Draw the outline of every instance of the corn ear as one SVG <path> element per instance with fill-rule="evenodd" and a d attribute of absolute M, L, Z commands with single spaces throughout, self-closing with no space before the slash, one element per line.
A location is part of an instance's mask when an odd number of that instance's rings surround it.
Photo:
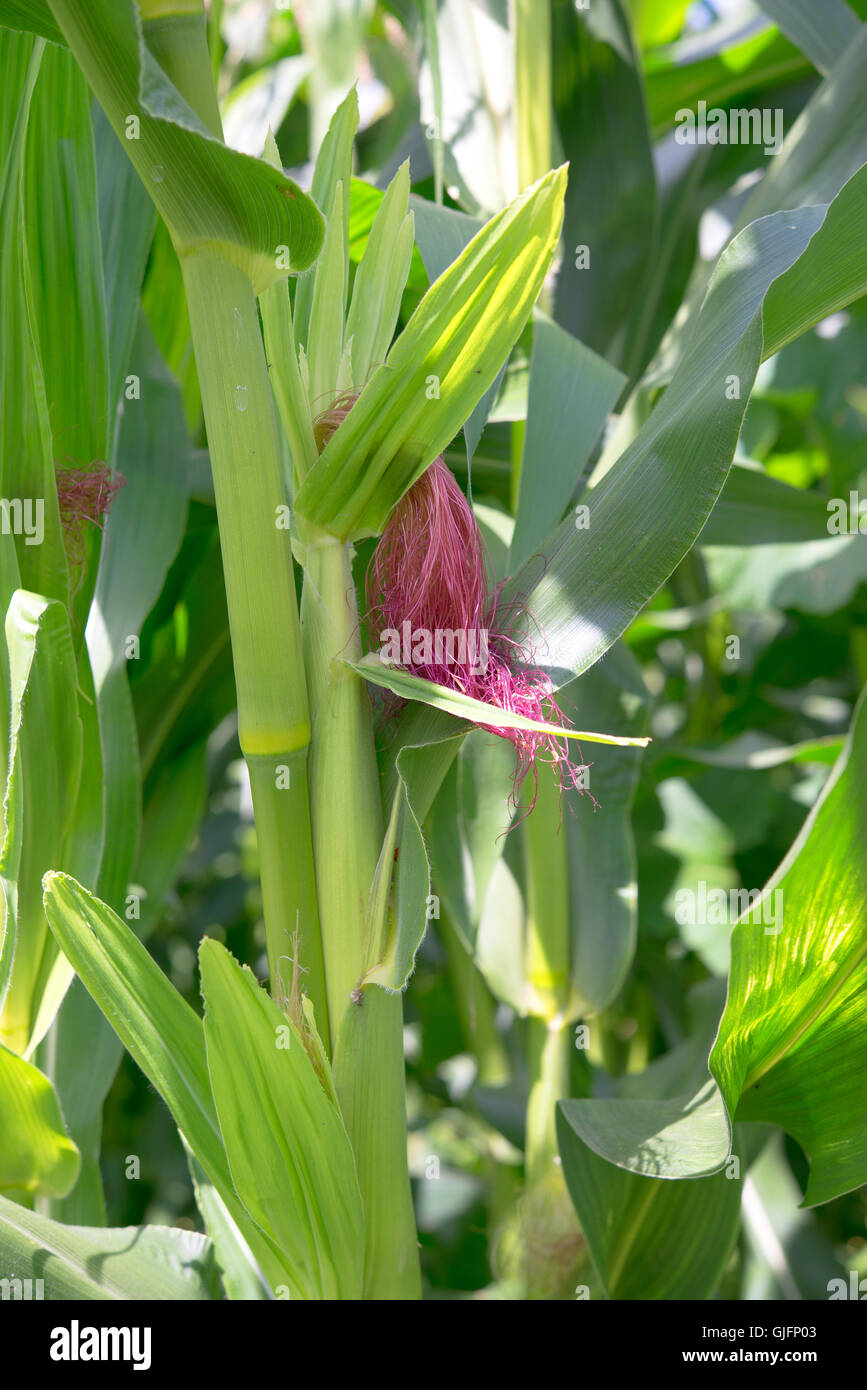
<path fill-rule="evenodd" d="M 386 363 L 376 370 L 341 427 L 336 431 L 296 497 L 296 509 L 306 520 L 344 540 L 379 533 L 398 499 L 450 441 L 494 380 L 520 333 L 545 278 L 559 237 L 566 180 L 566 166 L 547 175 L 488 223 L 431 288 L 390 351 Z"/>

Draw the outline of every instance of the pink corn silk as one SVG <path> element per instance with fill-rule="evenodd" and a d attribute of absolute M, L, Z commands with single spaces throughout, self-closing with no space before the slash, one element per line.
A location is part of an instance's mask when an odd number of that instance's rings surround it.
<path fill-rule="evenodd" d="M 478 645 L 482 631 L 487 630 L 487 660 L 482 671 L 469 662 L 437 661 L 410 664 L 411 673 L 501 709 L 541 722 L 568 723 L 555 701 L 550 679 L 532 663 L 532 654 L 508 629 L 497 591 L 489 595 L 483 542 L 473 511 L 440 455 L 406 493 L 389 518 L 367 573 L 367 622 L 372 645 L 379 644 L 386 629 L 397 633 L 402 641 L 405 623 L 432 635 L 438 632 L 475 633 Z M 581 766 L 571 762 L 566 740 L 544 732 L 493 725 L 480 726 L 512 742 L 517 755 L 512 800 L 516 804 L 524 780 L 531 771 L 538 786 L 538 762 L 552 764 L 561 790 L 588 791 L 580 783 Z M 512 613 L 512 625 L 516 627 L 520 612 Z"/>
<path fill-rule="evenodd" d="M 57 463 L 55 470 L 60 516 L 70 570 L 78 573 L 78 586 L 81 582 L 86 556 L 86 536 L 90 525 L 102 526 L 104 518 L 118 493 L 126 485 L 126 478 L 113 472 L 107 464 L 97 460 L 88 468 L 79 468 L 66 462 Z"/>
<path fill-rule="evenodd" d="M 475 514 L 441 455 L 407 491 L 390 516 L 367 571 L 366 623 L 372 647 L 380 644 L 385 630 L 396 632 L 403 641 L 404 623 L 429 634 L 441 633 L 488 634 L 486 669 L 478 671 L 471 662 L 413 663 L 405 669 L 418 676 L 500 708 L 540 722 L 568 724 L 556 702 L 549 678 L 532 663 L 532 652 L 511 634 L 499 601 L 499 591 L 489 594 L 484 545 Z M 521 787 L 530 771 L 538 786 L 538 762 L 552 764 L 561 791 L 569 789 L 591 795 L 579 782 L 583 761 L 576 765 L 570 760 L 567 741 L 543 732 L 492 725 L 481 726 L 514 744 L 516 767 L 511 800 L 517 805 Z M 358 397 L 356 392 L 345 392 L 314 420 L 314 438 L 320 455 Z M 512 626 L 523 616 L 519 605 L 513 605 Z M 384 705 L 386 718 L 402 702 Z M 534 792 L 527 815 L 537 800 Z"/>

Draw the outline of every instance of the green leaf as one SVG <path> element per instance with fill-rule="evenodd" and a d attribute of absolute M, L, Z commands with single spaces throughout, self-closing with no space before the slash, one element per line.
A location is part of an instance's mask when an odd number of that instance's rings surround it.
<path fill-rule="evenodd" d="M 394 843 L 385 842 L 383 854 L 389 863 L 399 846 L 394 885 L 392 924 L 381 960 L 367 978 L 390 989 L 402 988 L 409 976 L 431 912 L 431 886 L 427 839 L 435 862 L 434 891 L 441 894 L 467 949 L 473 949 L 494 990 L 503 997 L 503 956 L 509 957 L 504 920 L 508 902 L 518 908 L 516 954 L 505 974 L 516 965 L 520 979 L 523 954 L 524 913 L 519 891 L 500 863 L 512 811 L 510 799 L 514 789 L 515 759 L 512 745 L 479 729 L 467 735 L 425 702 L 409 707 L 402 720 L 398 746 L 391 749 L 383 790 L 385 814 L 398 805 Z M 580 903 L 587 900 L 586 883 L 576 893 L 572 911 L 573 950 L 580 969 L 572 981 L 596 1003 L 601 991 L 618 988 L 634 947 L 634 875 L 628 829 L 615 831 L 632 797 L 635 768 L 634 754 L 611 748 L 599 791 L 607 809 L 594 836 L 593 809 L 575 796 L 576 836 L 588 835 L 606 866 L 585 920 Z M 591 709 L 603 708 L 591 693 L 596 688 L 611 691 L 607 707 L 635 726 L 639 692 L 631 686 L 629 659 L 625 653 L 614 657 L 586 686 Z M 504 994 L 523 1011 L 527 1005 L 523 983 Z M 444 780 L 459 747 L 458 776 L 452 790 Z M 587 708 L 579 684 L 572 691 L 575 715 Z M 389 687 L 404 697 L 420 683 L 410 676 L 407 685 Z M 608 930 L 598 934 L 599 915 L 606 919 Z M 367 675 L 366 662 L 354 668 Z"/>
<path fill-rule="evenodd" d="M 423 939 L 430 915 L 431 899 L 430 863 L 422 826 L 463 737 L 451 727 L 403 744 L 394 759 L 395 786 L 386 781 L 384 800 L 390 796 L 391 823 L 392 835 L 386 834 L 378 869 L 384 876 L 383 887 L 387 891 L 395 855 L 398 855 L 390 917 L 381 950 L 374 949 L 372 967 L 365 978 L 390 990 L 403 989 L 414 968 L 416 955 Z"/>
<path fill-rule="evenodd" d="M 445 778 L 425 824 L 432 865 L 434 886 L 463 944 L 486 979 L 493 993 L 523 1014 L 526 1008 L 526 980 L 524 966 L 525 909 L 523 895 L 504 855 L 521 851 L 520 837 L 507 834 L 514 814 L 515 755 L 509 743 L 477 729 L 470 732 L 461 743 L 454 770 Z M 441 718 L 420 705 L 416 709 L 430 718 Z"/>
<path fill-rule="evenodd" d="M 130 930 L 109 908 L 65 874 L 51 873 L 45 877 L 45 907 L 50 927 L 81 979 L 143 1071 L 160 1091 L 192 1148 L 209 1172 L 226 1171 L 207 1074 L 201 1021 L 168 981 Z"/>
<path fill-rule="evenodd" d="M 183 579 L 160 606 L 157 632 L 147 669 L 134 684 L 135 721 L 139 732 L 143 776 L 148 777 L 161 760 L 170 765 L 175 755 L 185 747 L 207 737 L 236 703 L 219 538 L 214 528 L 209 537 L 190 541 L 193 559 L 187 559 L 183 551 L 178 563 Z M 183 620 L 186 636 L 182 643 L 177 639 L 176 614 Z"/>
<path fill-rule="evenodd" d="M 91 104 L 99 205 L 99 223 L 102 248 L 111 381 L 108 395 L 112 409 L 116 408 L 128 369 L 139 315 L 139 302 L 145 268 L 153 237 L 157 217 L 153 205 L 100 107 Z"/>
<path fill-rule="evenodd" d="M 727 608 L 746 613 L 794 608 L 809 613 L 829 614 L 843 607 L 851 598 L 867 575 L 867 555 L 860 535 L 845 536 L 841 535 L 818 540 L 764 545 L 757 547 L 704 547 L 703 555 L 714 591 Z"/>
<path fill-rule="evenodd" d="M 673 127 L 677 113 L 684 108 L 694 107 L 698 100 L 706 100 L 708 109 L 733 103 L 742 95 L 767 94 L 765 104 L 770 104 L 770 89 L 811 76 L 812 68 L 793 44 L 772 25 L 738 42 L 743 25 L 740 16 L 734 16 L 729 20 L 715 24 L 702 33 L 685 35 L 681 40 L 645 56 L 647 96 L 654 138 L 659 138 Z"/>
<path fill-rule="evenodd" d="M 164 1098 L 184 1138 L 217 1189 L 272 1286 L 288 1281 L 290 1274 L 267 1232 L 260 1232 L 238 1201 L 230 1176 L 210 1088 L 201 1021 L 166 978 L 127 926 L 108 908 L 67 874 L 51 873 L 45 876 L 45 909 L 52 932 L 84 984 L 135 1061 Z"/>
<path fill-rule="evenodd" d="M 441 161 L 447 189 L 456 191 L 457 200 L 473 214 L 490 215 L 506 205 L 517 190 L 517 155 L 514 134 L 504 113 L 514 110 L 514 36 L 503 9 L 491 12 L 467 0 L 438 0 L 432 5 L 425 4 L 425 61 L 419 77 L 420 113 L 427 140 L 431 141 L 435 178 Z"/>
<path fill-rule="evenodd" d="M 140 315 L 129 363 L 140 384 L 140 399 L 125 401 L 118 434 L 118 450 L 127 484 L 118 496 L 105 525 L 106 542 L 101 557 L 94 600 L 86 634 L 93 670 L 104 758 L 104 790 L 107 833 L 98 886 L 99 895 L 119 908 L 127 887 L 137 849 L 141 812 L 141 791 L 137 740 L 127 677 L 130 638 L 138 638 L 182 541 L 187 512 L 187 475 L 182 465 L 190 450 L 178 386 L 164 366 L 144 318 Z M 131 555 L 138 557 L 134 566 L 128 562 Z"/>
<path fill-rule="evenodd" d="M 55 1091 L 51 1083 L 36 1067 L 0 1046 L 0 1114 L 4 1118 L 0 1134 L 0 1192 L 60 1197 L 72 1187 L 79 1172 L 79 1153 L 66 1131 Z"/>
<path fill-rule="evenodd" d="M 10 768 L 5 800 L 6 835 L 0 858 L 6 904 L 12 915 L 15 949 L 10 990 L 5 1003 L 0 1031 L 4 1044 L 20 1054 L 39 1040 L 34 1031 L 45 993 L 51 993 L 55 1010 L 72 974 L 49 934 L 42 909 L 41 880 L 47 868 L 68 863 L 73 845 L 83 759 L 83 731 L 78 709 L 78 678 L 66 610 L 61 603 L 19 590 L 14 596 L 5 623 L 10 665 L 12 709 Z M 54 967 L 60 971 L 52 983 Z"/>
<path fill-rule="evenodd" d="M 203 422 L 202 402 L 197 368 L 192 346 L 189 314 L 185 294 L 182 267 L 165 223 L 158 217 L 147 262 L 147 271 L 141 293 L 141 304 L 165 362 L 180 384 L 184 402 L 185 416 L 191 435 L 200 435 Z M 213 502 L 213 490 L 209 458 L 206 453 L 206 470 Z M 288 282 L 282 281 L 281 285 L 288 297 Z M 147 197 L 146 189 L 141 188 L 142 196 Z M 114 134 L 109 126 L 110 137 L 114 139 Z"/>
<path fill-rule="evenodd" d="M 13 577 L 13 566 L 8 560 L 4 565 L 7 592 L 2 595 L 7 605 L 13 587 L 21 586 L 63 601 L 67 598 L 67 574 L 54 473 L 49 408 L 39 352 L 37 328 L 32 307 L 32 286 L 21 187 L 26 167 L 28 123 L 45 44 L 4 30 L 0 34 L 0 58 L 6 78 L 3 113 L 4 163 L 0 195 L 0 298 L 4 306 L 0 360 L 0 397 L 4 403 L 0 418 L 0 492 L 8 499 L 33 499 L 33 515 L 23 512 L 14 542 L 19 573 Z"/>
<path fill-rule="evenodd" d="M 632 15 L 636 34 L 642 46 L 650 48 L 675 40 L 682 28 L 690 0 L 628 0 L 629 8 Z"/>
<path fill-rule="evenodd" d="M 110 411 L 108 349 L 90 92 L 69 51 L 50 45 L 45 48 L 31 106 L 22 179 L 22 217 L 28 267 L 28 305 L 42 368 L 52 430 L 52 457 L 55 463 L 83 470 L 109 459 Z M 87 536 L 88 576 L 74 575 L 79 588 L 74 600 L 77 618 L 83 627 L 92 591 L 101 534 L 99 527 L 90 527 Z"/>
<path fill-rule="evenodd" d="M 69 1226 L 31 1212 L 0 1196 L 0 1253 L 3 1270 L 14 1271 L 16 1279 L 42 1280 L 46 1300 L 203 1300 L 218 1296 L 211 1243 L 205 1235 L 177 1228 L 150 1226 L 107 1229 Z"/>
<path fill-rule="evenodd" d="M 571 165 L 564 215 L 564 254 L 557 278 L 554 316 L 564 329 L 617 367 L 626 361 L 631 328 L 642 307 L 642 290 L 653 263 L 658 232 L 657 192 L 641 67 L 621 0 L 595 0 L 586 10 L 560 4 L 553 12 L 554 107 L 565 154 Z M 579 263 L 581 247 L 589 250 L 590 264 Z"/>
<path fill-rule="evenodd" d="M 360 179 L 352 178 L 351 183 L 351 195 L 349 229 L 349 255 L 352 262 L 359 263 L 363 258 L 373 224 L 384 197 L 383 191 Z M 432 278 L 426 270 L 419 247 L 420 243 L 413 246 L 408 283 L 408 288 L 423 294 Z M 409 205 L 416 221 L 419 208 L 436 212 L 435 206 L 411 194 Z M 445 269 L 467 242 L 463 242 L 452 255 L 445 260 L 441 269 Z M 475 222 L 475 230 L 479 229 L 480 223 Z"/>
<path fill-rule="evenodd" d="M 701 545 L 763 545 L 775 543 L 789 543 L 828 538 L 828 510 L 823 496 L 790 486 L 767 474 L 762 468 L 735 463 L 729 473 L 719 499 L 701 533 Z"/>
<path fill-rule="evenodd" d="M 859 18 L 844 0 L 823 0 L 820 10 L 809 0 L 760 0 L 762 9 L 820 72 L 826 75 L 851 44 L 857 39 L 860 26 Z"/>
<path fill-rule="evenodd" d="M 569 852 L 572 987 L 586 1013 L 608 1008 L 623 987 L 634 954 L 638 925 L 638 896 L 636 855 L 631 816 L 642 756 L 639 748 L 594 748 L 588 774 L 588 789 L 598 804 L 598 811 L 575 791 L 566 793 L 571 809 L 563 812 L 564 831 Z M 584 717 L 595 723 L 612 724 L 638 736 L 647 728 L 649 698 L 639 666 L 625 646 L 617 645 L 597 665 L 559 693 L 558 701 L 566 717 Z"/>
<path fill-rule="evenodd" d="M 523 962 L 524 983 L 522 1012 L 544 1022 L 545 1030 L 562 1025 L 564 1019 L 570 1016 L 570 882 L 569 855 L 566 836 L 560 833 L 562 810 L 560 789 L 554 776 L 544 772 L 537 786 L 535 781 L 529 793 L 536 806 L 521 827 L 520 839 L 523 852 L 523 895 L 524 899 Z M 536 1181 L 531 1173 L 528 1183 L 532 1189 Z M 528 1130 L 535 1128 L 528 1112 Z"/>
<path fill-rule="evenodd" d="M 538 311 L 534 315 L 526 432 L 524 440 L 520 490 L 509 559 L 510 571 L 523 564 L 560 521 L 609 414 L 625 383 L 625 378 L 609 364 Z"/>
<path fill-rule="evenodd" d="M 65 41 L 52 16 L 47 0 L 0 0 L 0 26 L 35 34 L 57 44 L 63 44 Z"/>
<path fill-rule="evenodd" d="M 646 737 L 636 738 L 580 731 L 564 726 L 533 720 L 464 695 L 447 687 L 411 675 L 400 668 L 385 666 L 377 655 L 369 655 L 359 663 L 344 662 L 370 683 L 390 690 L 401 698 L 418 700 L 455 716 L 487 727 L 524 729 L 576 740 L 621 746 L 646 746 L 650 740 Z"/>
<path fill-rule="evenodd" d="M 867 1068 L 867 1040 L 863 1026 L 863 1000 L 867 974 L 867 871 L 862 850 L 867 823 L 862 771 L 867 751 L 867 699 L 862 696 L 845 746 L 821 794 L 785 859 L 763 890 L 761 901 L 734 926 L 728 1000 L 711 1058 L 711 1070 L 719 1082 L 730 1113 L 737 1118 L 778 1123 L 790 1132 L 806 1151 L 811 1163 L 805 1205 L 823 1203 L 867 1181 L 867 1137 L 863 1122 L 863 1086 Z M 770 907 L 782 903 L 782 924 L 767 928 Z"/>
<path fill-rule="evenodd" d="M 767 296 L 763 318 L 763 360 L 801 332 L 864 292 L 867 275 L 867 239 L 863 234 L 865 195 L 864 155 L 867 138 L 867 111 L 862 100 L 862 73 L 867 52 L 867 25 L 863 25 L 852 43 L 811 98 L 786 136 L 781 150 L 745 204 L 717 266 L 743 228 L 773 213 L 816 206 L 823 210 L 822 223 L 802 257 L 797 257 Z M 655 385 L 668 379 L 704 297 L 711 271 L 706 262 L 696 266 L 685 302 L 646 379 Z M 798 230 L 794 212 L 786 224 Z"/>
<path fill-rule="evenodd" d="M 134 870 L 134 882 L 144 890 L 137 933 L 144 941 L 159 923 L 167 899 L 177 880 L 205 809 L 207 788 L 207 741 L 201 737 L 158 766 L 149 782 L 143 817 L 141 843 Z"/>
<path fill-rule="evenodd" d="M 856 172 L 830 203 L 824 223 L 801 258 L 772 288 L 768 295 L 763 315 L 764 344 L 762 356 L 766 359 L 806 330 L 867 292 L 867 240 L 863 233 L 867 217 L 867 168 L 866 164 Z"/>
<path fill-rule="evenodd" d="M 429 284 L 433 284 L 461 254 L 483 227 L 483 221 L 454 209 L 437 206 L 415 195 L 410 195 L 409 206 L 413 213 L 418 251 Z"/>
<path fill-rule="evenodd" d="M 343 538 L 378 533 L 400 497 L 449 442 L 496 377 L 529 314 L 553 255 L 559 233 L 565 170 L 550 173 L 492 220 L 432 287 L 389 352 L 386 364 L 377 369 L 306 479 L 296 498 L 296 508 L 307 520 Z"/>
<path fill-rule="evenodd" d="M 534 659 L 560 685 L 593 664 L 624 630 L 693 544 L 722 488 L 733 455 L 745 407 L 762 352 L 761 311 L 769 286 L 798 259 L 824 220 L 825 208 L 811 208 L 764 218 L 742 231 L 720 259 L 699 318 L 694 321 L 671 383 L 630 446 L 581 500 L 589 507 L 589 527 L 577 531 L 571 517 L 562 523 L 542 549 L 544 572 L 539 579 L 540 561 L 534 556 L 506 585 L 505 602 L 519 597 L 539 633 Z"/>
<path fill-rule="evenodd" d="M 586 1146 L 570 1122 L 570 1107 L 579 1102 L 560 1102 L 557 1115 L 557 1133 L 564 1176 L 606 1297 L 617 1300 L 668 1300 L 709 1298 L 719 1281 L 737 1233 L 740 1204 L 740 1183 L 722 1173 L 699 1180 L 669 1181 L 660 1178 L 643 1177 L 610 1164 Z"/>
<path fill-rule="evenodd" d="M 730 1154 L 729 1133 L 725 1108 L 719 1090 L 712 1081 L 706 1080 L 698 1089 L 669 1099 L 624 1098 L 562 1101 L 561 1109 L 571 1128 L 589 1148 L 615 1166 L 646 1177 L 679 1180 L 709 1176 L 722 1168 Z"/>
<path fill-rule="evenodd" d="M 743 769 L 764 770 L 790 763 L 830 765 L 835 762 L 843 746 L 843 736 L 831 735 L 808 740 L 792 745 L 781 744 L 777 739 L 752 730 L 748 730 L 717 748 L 670 746 L 655 764 L 654 770 L 657 777 L 676 775 L 683 771 L 681 760 L 703 763 L 708 766 L 736 770 Z"/>
<path fill-rule="evenodd" d="M 199 119 L 175 87 L 142 38 L 139 14 L 133 0 L 95 0 L 84 7 L 75 0 L 51 0 L 52 13 L 132 162 L 169 227 L 180 255 L 199 249 L 217 249 L 246 272 L 258 293 L 285 273 L 280 247 L 287 248 L 293 272 L 304 270 L 313 262 L 322 244 L 323 220 L 315 203 L 279 171 L 264 162 L 226 148 Z M 138 139 L 127 121 L 138 118 Z"/>
<path fill-rule="evenodd" d="M 42 1213 L 69 1224 L 105 1225 L 106 1209 L 99 1161 L 102 1141 L 102 1108 L 118 1068 L 123 1050 L 120 1041 L 80 980 L 76 977 L 65 995 L 51 1029 L 36 1052 L 36 1063 L 51 1079 L 58 1095 L 69 1134 L 74 1140 L 82 1157 L 79 1175 L 71 1192 L 44 1205 Z"/>
<path fill-rule="evenodd" d="M 240 967 L 220 943 L 204 939 L 199 954 L 205 1013 L 204 1027 L 211 1084 L 231 1172 L 241 1200 L 262 1227 L 273 1231 L 291 1266 L 296 1286 L 303 1298 L 361 1298 L 364 1256 L 364 1221 L 353 1152 L 336 1102 L 321 1043 L 315 1064 L 306 1048 L 311 1044 L 262 989 L 248 969 Z"/>
<path fill-rule="evenodd" d="M 506 846 L 507 834 L 514 812 L 509 800 L 514 788 L 515 766 L 514 749 L 505 741 L 478 729 L 470 731 L 461 741 L 453 769 L 444 780 L 426 822 L 436 892 L 442 896 L 449 915 L 466 948 L 471 951 L 491 878 Z"/>
<path fill-rule="evenodd" d="M 484 225 L 480 220 L 450 208 L 444 208 L 412 195 L 410 201 L 414 223 L 418 254 L 427 275 L 423 285 L 433 284 L 462 253 Z M 502 370 L 491 387 L 481 398 L 464 425 L 467 457 L 471 463 L 483 429 L 500 388 Z"/>
<path fill-rule="evenodd" d="M 688 1038 L 638 1074 L 625 1076 L 614 1082 L 615 1098 L 560 1101 L 557 1108 L 557 1134 L 564 1175 L 607 1298 L 648 1299 L 708 1298 L 714 1291 L 737 1233 L 741 1197 L 740 1162 L 730 1162 L 730 1128 L 720 1092 L 708 1078 L 706 1056 L 720 1010 L 719 986 L 706 983 L 692 992 L 687 1003 L 692 1025 Z"/>
<path fill-rule="evenodd" d="M 339 182 L 334 192 L 331 215 L 328 221 L 322 253 L 316 268 L 308 334 L 307 353 L 309 376 L 309 396 L 314 410 L 327 409 L 337 389 L 340 364 L 343 353 L 343 338 L 345 299 L 343 268 L 346 260 L 343 209 L 344 184 Z"/>

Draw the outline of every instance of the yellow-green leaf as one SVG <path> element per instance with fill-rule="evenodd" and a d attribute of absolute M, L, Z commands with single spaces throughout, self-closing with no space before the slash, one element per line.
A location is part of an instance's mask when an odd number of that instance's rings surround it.
<path fill-rule="evenodd" d="M 0 1192 L 6 1193 L 61 1197 L 69 1191 L 77 1178 L 80 1162 L 78 1149 L 67 1134 L 56 1093 L 50 1081 L 35 1066 L 0 1045 Z"/>
<path fill-rule="evenodd" d="M 610 734 L 581 731 L 542 721 L 537 721 L 469 697 L 449 688 L 412 675 L 400 668 L 385 666 L 377 656 L 369 655 L 358 663 L 345 663 L 370 683 L 390 690 L 401 698 L 418 700 L 460 718 L 488 727 L 522 729 L 564 738 L 611 745 L 645 747 L 650 741 L 649 737 L 623 737 Z"/>

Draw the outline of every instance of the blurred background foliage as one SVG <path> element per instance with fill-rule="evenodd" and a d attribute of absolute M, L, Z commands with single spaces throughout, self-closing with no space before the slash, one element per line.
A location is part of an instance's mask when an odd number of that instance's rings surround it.
<path fill-rule="evenodd" d="M 626 635 L 651 699 L 652 744 L 641 764 L 633 817 L 638 866 L 639 936 L 634 964 L 617 999 L 596 1022 L 590 1048 L 572 1055 L 572 1096 L 610 1093 L 611 1079 L 639 1071 L 686 1036 L 688 991 L 705 981 L 725 981 L 729 927 L 678 925 L 673 906 L 679 888 L 762 886 L 788 850 L 830 771 L 827 756 L 790 761 L 774 752 L 815 741 L 836 750 L 867 677 L 867 546 L 861 536 L 828 537 L 825 501 L 867 487 L 867 306 L 862 300 L 818 326 L 765 362 L 747 412 L 735 459 L 814 500 L 786 524 L 733 498 L 714 512 L 705 533 Z M 268 125 L 275 131 L 284 165 L 303 185 L 336 101 L 357 82 L 361 115 L 355 174 L 380 190 L 409 156 L 414 194 L 434 201 L 442 170 L 444 204 L 480 217 L 515 193 L 513 97 L 505 0 L 312 0 L 294 5 L 267 0 L 211 0 L 212 52 L 228 142 L 259 154 Z M 179 873 L 164 905 L 147 923 L 149 949 L 195 1007 L 197 942 L 208 933 L 267 975 L 252 814 L 239 752 L 215 517 L 203 449 L 201 409 L 177 262 L 161 225 L 151 247 L 143 289 L 144 313 L 181 393 L 189 435 L 189 511 L 183 543 L 141 637 L 145 660 L 128 664 L 145 771 L 145 808 L 157 806 L 160 774 L 182 756 L 191 760 L 191 808 L 174 829 Z M 753 145 L 684 151 L 673 139 L 674 112 L 688 103 L 781 107 L 787 128 L 821 81 L 820 73 L 757 7 L 739 1 L 629 0 L 652 133 L 669 275 L 655 305 L 642 300 L 641 150 L 623 147 L 617 174 L 639 201 L 618 206 L 621 223 L 639 215 L 615 241 L 605 293 L 622 301 L 619 335 L 602 335 L 588 303 L 566 305 L 559 321 L 633 379 L 652 357 L 698 261 L 713 258 L 768 159 Z M 511 1287 L 510 1241 L 521 1184 L 528 1022 L 495 998 L 463 954 L 445 911 L 431 923 L 405 1003 L 411 1163 L 428 1297 L 503 1296 Z M 867 1274 L 867 1189 L 800 1211 L 808 1165 L 797 1144 L 780 1134 L 768 1145 L 746 1125 L 743 1151 L 761 1155 L 751 1174 L 740 1235 L 717 1293 L 730 1298 L 823 1296 L 828 1278 L 851 1268 Z M 125 1054 L 105 1107 L 101 1164 L 109 1224 L 198 1224 L 184 1153 L 165 1106 Z M 609 175 L 598 121 L 573 69 L 572 0 L 553 0 L 555 137 L 586 188 Z M 515 417 L 508 398 L 522 358 L 518 350 L 469 467 L 462 444 L 449 458 L 486 520 L 510 509 L 510 461 Z M 418 268 L 403 303 L 406 319 L 427 282 Z M 130 1156 L 140 1158 L 139 1177 L 127 1178 Z M 578 1277 L 594 1288 L 588 1261 Z"/>

